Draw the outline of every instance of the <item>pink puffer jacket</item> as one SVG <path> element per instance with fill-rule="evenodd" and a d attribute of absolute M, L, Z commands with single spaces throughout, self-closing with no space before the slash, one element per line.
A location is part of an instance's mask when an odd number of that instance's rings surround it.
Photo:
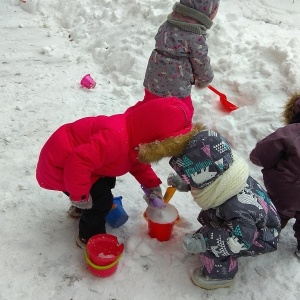
<path fill-rule="evenodd" d="M 162 140 L 168 137 L 186 133 L 191 130 L 191 121 L 192 117 L 184 103 L 176 98 L 172 97 L 165 100 L 157 99 L 141 104 L 139 102 L 124 113 L 110 116 L 87 117 L 62 126 L 53 133 L 42 148 L 37 165 L 36 174 L 37 181 L 42 188 L 68 192 L 72 199 L 76 200 L 88 194 L 93 183 L 102 177 L 107 176 L 116 177 L 121 176 L 129 172 L 134 176 L 139 183 L 151 188 L 159 185 L 161 181 L 154 172 L 150 164 L 140 163 L 137 158 L 139 145 Z"/>

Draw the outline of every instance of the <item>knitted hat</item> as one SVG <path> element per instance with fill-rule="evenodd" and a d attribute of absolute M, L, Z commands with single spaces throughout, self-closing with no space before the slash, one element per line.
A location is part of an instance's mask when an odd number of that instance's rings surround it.
<path fill-rule="evenodd" d="M 178 157 L 172 157 L 169 163 L 176 172 L 186 183 L 195 188 L 202 189 L 213 182 L 228 169 L 233 162 L 233 158 L 231 149 L 226 139 L 217 133 L 211 130 L 202 130 L 193 137 L 188 144 L 182 154 Z"/>
<path fill-rule="evenodd" d="M 217 9 L 219 6 L 219 4 L 220 0 L 180 0 L 180 3 L 186 6 L 196 10 L 204 14 L 210 18 Z"/>

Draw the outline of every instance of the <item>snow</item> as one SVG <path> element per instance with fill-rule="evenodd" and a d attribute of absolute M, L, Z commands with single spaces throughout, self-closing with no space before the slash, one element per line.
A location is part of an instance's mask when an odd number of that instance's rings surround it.
<path fill-rule="evenodd" d="M 173 204 L 167 203 L 165 208 L 163 209 L 156 208 L 154 207 L 148 206 L 146 210 L 146 218 L 151 221 L 158 224 L 170 224 L 176 221 L 179 216 L 179 214 L 177 210 Z"/>
<path fill-rule="evenodd" d="M 98 254 L 98 257 L 101 258 L 107 258 L 105 259 L 111 258 L 115 258 L 115 255 L 111 254 L 106 254 L 102 252 Z"/>
<path fill-rule="evenodd" d="M 0 54 L 1 58 L 0 79 L 1 110 L 0 127 L 1 190 L 0 299 L 74 299 L 136 300 L 229 299 L 300 299 L 300 263 L 293 255 L 296 245 L 291 222 L 282 232 L 278 251 L 254 258 L 240 258 L 236 284 L 232 288 L 206 291 L 192 284 L 189 273 L 199 265 L 199 256 L 186 254 L 182 249 L 181 240 L 184 234 L 198 229 L 197 215 L 199 211 L 190 194 L 176 192 L 170 202 L 179 212 L 180 220 L 174 227 L 172 238 L 165 243 L 148 237 L 147 223 L 143 216 L 146 206 L 139 184 L 129 175 L 118 178 L 114 194 L 123 197 L 123 205 L 130 218 L 121 228 L 107 228 L 107 232 L 116 236 L 125 246 L 125 251 L 118 264 L 118 271 L 112 277 L 100 278 L 90 273 L 84 258 L 84 252 L 75 245 L 79 222 L 67 216 L 69 202 L 62 193 L 44 190 L 39 187 L 35 179 L 35 168 L 40 149 L 51 133 L 62 124 L 87 116 L 102 114 L 110 115 L 122 112 L 143 97 L 143 78 L 148 59 L 154 44 L 154 36 L 159 25 L 165 20 L 175 1 L 133 0 L 25 0 L 2 0 L 0 8 Z M 296 91 L 300 83 L 300 0 L 291 0 L 221 0 L 220 8 L 208 36 L 209 54 L 216 75 L 212 85 L 227 96 L 228 100 L 240 107 L 230 114 L 221 107 L 218 96 L 209 90 L 193 90 L 192 96 L 195 106 L 195 119 L 225 136 L 241 156 L 249 161 L 248 156 L 257 141 L 282 125 L 280 117 L 283 104 L 290 93 Z M 152 166 L 163 181 L 162 188 L 167 188 L 166 179 L 171 169 L 166 159 Z M 80 81 L 88 73 L 97 83 L 93 90 L 80 87 Z M 249 162 L 253 177 L 262 183 L 261 170 Z"/>

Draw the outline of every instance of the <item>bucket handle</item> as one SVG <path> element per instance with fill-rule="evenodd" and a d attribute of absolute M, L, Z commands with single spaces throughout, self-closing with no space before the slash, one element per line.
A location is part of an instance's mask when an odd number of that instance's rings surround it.
<path fill-rule="evenodd" d="M 122 252 L 119 256 L 115 261 L 110 264 L 106 266 L 99 266 L 93 263 L 89 258 L 87 252 L 87 250 L 86 247 L 84 252 L 85 258 L 89 265 L 93 267 L 94 269 L 99 270 L 106 270 L 111 268 L 118 263 L 118 262 L 122 256 Z"/>

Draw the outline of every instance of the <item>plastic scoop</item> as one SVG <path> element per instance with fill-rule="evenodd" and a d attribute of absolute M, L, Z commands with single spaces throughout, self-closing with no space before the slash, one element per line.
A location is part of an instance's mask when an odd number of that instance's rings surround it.
<path fill-rule="evenodd" d="M 220 97 L 220 101 L 221 103 L 227 110 L 232 111 L 237 109 L 238 107 L 232 103 L 227 100 L 227 96 L 224 94 L 220 92 L 212 86 L 210 85 L 208 85 L 208 88 L 215 93 Z"/>
<path fill-rule="evenodd" d="M 84 76 L 81 81 L 81 85 L 87 88 L 88 89 L 95 88 L 96 84 L 96 83 L 92 77 L 91 78 L 90 74 L 88 74 Z"/>
<path fill-rule="evenodd" d="M 172 186 L 171 186 L 167 188 L 165 193 L 163 197 L 164 202 L 167 203 L 170 201 L 176 191 L 176 188 Z"/>

